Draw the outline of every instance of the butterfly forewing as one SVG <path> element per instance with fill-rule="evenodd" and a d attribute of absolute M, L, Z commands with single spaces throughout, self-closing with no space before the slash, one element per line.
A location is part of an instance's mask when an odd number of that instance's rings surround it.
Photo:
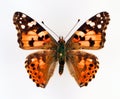
<path fill-rule="evenodd" d="M 105 31 L 109 22 L 110 18 L 109 20 L 109 14 L 106 12 L 103 12 L 99 13 L 94 16 L 88 20 L 79 28 L 78 29 L 72 36 L 68 41 L 66 45 L 68 47 L 66 48 L 70 50 L 77 49 L 98 49 L 103 48 L 105 40 Z"/>
<path fill-rule="evenodd" d="M 17 37 L 18 35 L 18 41 L 20 48 L 25 49 L 50 49 L 55 48 L 57 47 L 57 43 L 51 35 L 39 24 L 34 20 L 25 14 L 20 12 L 17 12 L 14 14 L 13 21 L 18 31 Z"/>

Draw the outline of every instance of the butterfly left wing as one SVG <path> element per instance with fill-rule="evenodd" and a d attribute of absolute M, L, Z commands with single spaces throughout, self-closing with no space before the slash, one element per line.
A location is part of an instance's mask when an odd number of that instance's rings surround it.
<path fill-rule="evenodd" d="M 36 83 L 36 86 L 44 88 L 47 84 L 54 71 L 56 64 L 57 59 L 56 56 L 56 51 L 52 50 L 45 50 L 43 51 L 36 52 L 32 54 L 31 54 L 28 56 L 27 57 L 25 63 L 25 67 L 29 75 L 29 79 L 30 77 L 33 81 L 34 82 Z"/>
<path fill-rule="evenodd" d="M 67 54 L 66 60 L 68 67 L 69 70 L 71 74 L 74 78 L 80 87 L 84 86 L 88 86 L 87 85 L 93 78 L 95 78 L 95 75 L 99 67 L 99 62 L 97 61 L 97 57 L 89 53 L 83 52 L 84 51 L 70 50 L 72 51 L 68 51 Z"/>
<path fill-rule="evenodd" d="M 99 13 L 94 16 L 88 20 L 79 28 L 78 29 L 73 35 L 67 42 L 66 45 L 68 50 L 81 49 L 98 49 L 103 48 L 105 40 L 105 31 L 107 27 L 107 26 L 109 23 L 110 17 L 109 19 L 109 14 L 106 12 L 103 12 Z"/>
<path fill-rule="evenodd" d="M 13 17 L 13 21 L 15 25 L 17 30 L 18 30 L 18 35 L 17 33 L 18 39 L 18 41 L 20 48 L 29 50 L 30 49 L 56 49 L 57 45 L 57 43 L 55 39 L 39 24 L 34 20 L 30 17 L 25 14 L 20 12 L 16 12 Z"/>

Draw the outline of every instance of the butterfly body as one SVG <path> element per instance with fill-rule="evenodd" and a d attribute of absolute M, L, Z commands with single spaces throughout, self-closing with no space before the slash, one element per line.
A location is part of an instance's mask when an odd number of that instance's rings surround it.
<path fill-rule="evenodd" d="M 65 43 L 65 40 L 61 36 L 58 41 L 58 42 L 39 24 L 34 20 L 30 17 L 25 14 L 20 12 L 16 12 L 13 17 L 13 21 L 18 31 L 17 37 L 18 35 L 18 41 L 20 48 L 27 50 L 39 49 L 37 50 L 40 50 L 31 54 L 26 57 L 25 66 L 26 69 L 30 79 L 32 79 L 36 84 L 39 87 L 45 88 L 49 80 L 52 76 L 58 60 L 59 64 L 59 72 L 60 76 L 63 73 L 65 61 L 67 63 L 70 73 L 74 78 L 80 87 L 85 86 L 94 78 L 95 78 L 95 74 L 96 74 L 99 67 L 99 65 L 98 58 L 94 55 L 90 53 L 85 52 L 80 49 L 84 49 L 95 50 L 100 49 L 104 47 L 105 39 L 105 31 L 110 20 L 109 15 L 107 12 L 103 12 L 99 13 L 92 17 L 88 20 L 76 31 L 74 33 L 69 40 Z"/>
<path fill-rule="evenodd" d="M 57 48 L 59 62 L 59 74 L 61 75 L 63 72 L 65 62 L 66 58 L 66 54 L 65 41 L 63 40 L 63 36 L 62 38 L 59 38 L 58 45 L 58 50 Z"/>

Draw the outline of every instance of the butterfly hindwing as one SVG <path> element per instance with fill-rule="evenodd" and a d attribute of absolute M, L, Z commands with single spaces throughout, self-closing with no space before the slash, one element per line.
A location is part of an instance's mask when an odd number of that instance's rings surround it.
<path fill-rule="evenodd" d="M 35 82 L 38 87 L 39 87 L 39 86 L 44 88 L 48 82 L 54 71 L 56 64 L 57 59 L 56 56 L 56 51 L 50 50 L 45 50 L 47 51 L 42 51 L 36 52 L 32 54 L 29 55 L 26 59 L 25 63 L 25 67 L 29 75 L 29 76 L 33 81 L 34 82 Z"/>
<path fill-rule="evenodd" d="M 105 38 L 105 31 L 107 27 L 107 26 L 109 23 L 110 17 L 109 19 L 109 14 L 106 12 L 103 12 L 99 13 L 94 16 L 88 20 L 79 28 L 78 29 L 72 36 L 68 41 L 66 45 L 68 49 L 72 50 L 75 49 L 99 49 L 103 47 L 104 46 Z"/>
<path fill-rule="evenodd" d="M 51 35 L 39 24 L 34 20 L 25 14 L 20 12 L 16 12 L 13 17 L 13 21 L 15 25 L 17 30 L 18 30 L 18 35 L 17 33 L 18 39 L 18 41 L 20 48 L 25 49 L 52 49 L 53 47 L 55 48 L 57 47 L 57 43 Z"/>
<path fill-rule="evenodd" d="M 92 54 L 81 51 L 73 50 L 75 51 L 68 51 L 67 55 L 66 60 L 69 70 L 71 74 L 75 79 L 77 83 L 78 83 L 80 87 L 84 86 L 88 86 L 86 85 L 94 78 L 97 71 L 99 67 L 99 63 L 97 59 L 97 57 Z"/>

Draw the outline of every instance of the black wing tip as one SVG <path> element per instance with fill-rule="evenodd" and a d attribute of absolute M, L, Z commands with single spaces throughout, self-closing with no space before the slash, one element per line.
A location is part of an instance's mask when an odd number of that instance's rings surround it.
<path fill-rule="evenodd" d="M 105 11 L 102 11 L 96 14 L 104 14 L 109 15 L 109 12 Z"/>
<path fill-rule="evenodd" d="M 20 15 L 23 14 L 25 14 L 19 11 L 15 11 L 17 12 L 14 12 L 14 16 Z"/>
<path fill-rule="evenodd" d="M 101 14 L 107 17 L 107 20 L 110 20 L 110 16 L 109 12 L 105 11 L 99 13 L 97 14 Z"/>

